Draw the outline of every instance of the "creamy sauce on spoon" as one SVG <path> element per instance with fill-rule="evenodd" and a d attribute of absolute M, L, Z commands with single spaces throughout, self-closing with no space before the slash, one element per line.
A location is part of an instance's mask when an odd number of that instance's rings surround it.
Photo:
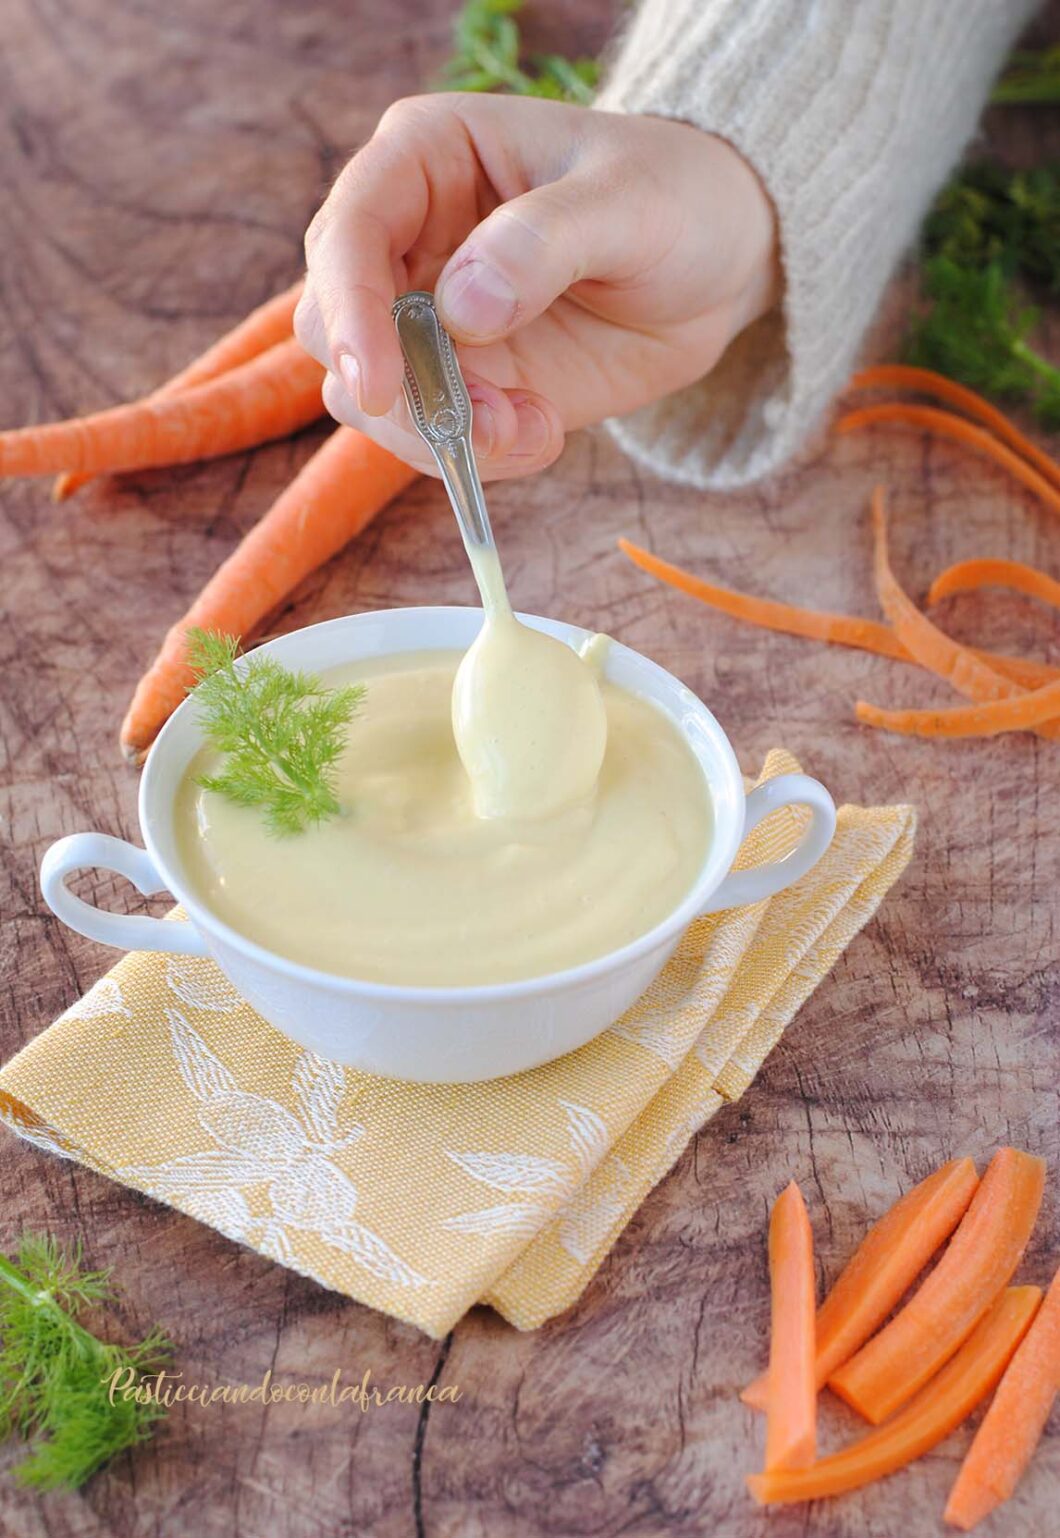
<path fill-rule="evenodd" d="M 452 699 L 452 726 L 457 749 L 470 781 L 475 809 L 481 818 L 544 819 L 585 802 L 592 794 L 603 762 L 607 739 L 607 718 L 596 668 L 566 644 L 519 622 L 512 611 L 495 549 L 482 547 L 468 551 L 485 610 L 482 629 L 457 670 Z"/>

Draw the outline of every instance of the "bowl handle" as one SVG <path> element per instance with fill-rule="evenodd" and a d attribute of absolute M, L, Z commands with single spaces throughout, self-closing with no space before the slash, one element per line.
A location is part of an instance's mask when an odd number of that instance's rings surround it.
<path fill-rule="evenodd" d="M 836 810 L 830 794 L 819 782 L 803 774 L 783 774 L 764 782 L 749 793 L 746 803 L 745 837 L 763 818 L 781 807 L 794 804 L 806 805 L 812 814 L 810 822 L 797 847 L 782 859 L 729 874 L 711 896 L 701 914 L 752 903 L 771 897 L 805 875 L 818 861 L 830 845 L 836 827 Z"/>
<path fill-rule="evenodd" d="M 151 895 L 167 890 L 148 852 L 126 841 L 100 833 L 80 833 L 64 837 L 49 847 L 42 861 L 40 877 L 42 893 L 51 911 L 70 928 L 96 941 L 125 950 L 160 951 L 203 956 L 209 954 L 196 928 L 188 920 L 165 920 L 153 917 L 122 915 L 94 907 L 73 894 L 67 886 L 67 878 L 78 870 L 94 867 L 111 870 L 127 878 L 143 895 Z"/>

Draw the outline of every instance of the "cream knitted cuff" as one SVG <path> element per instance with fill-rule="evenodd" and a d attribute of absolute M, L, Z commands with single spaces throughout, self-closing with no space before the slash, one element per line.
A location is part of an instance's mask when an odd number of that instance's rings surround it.
<path fill-rule="evenodd" d="M 687 121 L 729 140 L 758 171 L 778 212 L 785 283 L 782 309 L 762 318 L 735 340 L 711 374 L 695 385 L 608 425 L 624 449 L 663 476 L 703 486 L 732 487 L 754 480 L 784 462 L 799 446 L 849 374 L 858 346 L 897 262 L 914 237 L 927 206 L 972 133 L 990 85 L 1014 36 L 1034 8 L 1033 0 L 643 0 L 622 40 L 597 105 L 604 109 L 655 114 Z"/>

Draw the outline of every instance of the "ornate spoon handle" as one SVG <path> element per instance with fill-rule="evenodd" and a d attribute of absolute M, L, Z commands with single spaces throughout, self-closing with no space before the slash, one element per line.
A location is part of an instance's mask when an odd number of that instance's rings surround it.
<path fill-rule="evenodd" d="M 404 391 L 414 425 L 433 454 L 458 521 L 464 543 L 474 563 L 475 552 L 495 548 L 482 486 L 471 445 L 472 405 L 456 359 L 451 339 L 440 323 L 431 293 L 415 291 L 399 296 L 392 309 L 405 364 Z"/>

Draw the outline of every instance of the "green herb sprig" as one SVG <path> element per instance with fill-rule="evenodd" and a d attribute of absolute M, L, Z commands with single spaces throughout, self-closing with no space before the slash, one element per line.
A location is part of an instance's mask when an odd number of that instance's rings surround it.
<path fill-rule="evenodd" d="M 987 395 L 1026 402 L 1043 426 L 1060 427 L 1060 370 L 1033 348 L 1027 339 L 1038 320 L 1038 311 L 1022 302 L 997 261 L 980 270 L 960 266 L 947 256 L 930 258 L 922 270 L 922 284 L 932 308 L 913 323 L 904 352 L 907 362 L 939 371 Z"/>
<path fill-rule="evenodd" d="M 964 166 L 943 189 L 926 221 L 923 232 L 923 247 L 927 257 L 944 256 L 963 267 L 982 268 L 996 263 L 1007 278 L 1021 277 L 1040 290 L 1060 294 L 1060 166 L 1045 164 L 1026 170 L 1012 171 L 990 160 Z"/>
<path fill-rule="evenodd" d="M 80 1248 L 67 1253 L 49 1236 L 23 1235 L 14 1263 L 0 1255 L 0 1438 L 16 1434 L 31 1441 L 29 1455 L 13 1470 L 18 1481 L 38 1488 L 77 1487 L 117 1453 L 147 1439 L 166 1410 L 153 1400 L 142 1403 L 111 1391 L 112 1381 L 132 1384 L 166 1366 L 172 1348 L 157 1329 L 130 1348 L 103 1342 L 77 1321 L 84 1308 L 106 1302 L 111 1296 L 108 1272 L 83 1269 Z"/>
<path fill-rule="evenodd" d="M 347 728 L 364 696 L 363 685 L 328 689 L 317 676 L 289 670 L 267 656 L 241 657 L 238 640 L 226 635 L 194 629 L 188 635 L 188 658 L 199 679 L 194 695 L 207 741 L 226 756 L 219 772 L 200 776 L 198 784 L 241 805 L 262 809 L 268 829 L 279 836 L 299 833 L 341 811 L 334 784 L 334 768 L 344 749 Z"/>
<path fill-rule="evenodd" d="M 903 352 L 906 361 L 938 371 L 990 396 L 1025 403 L 1044 427 L 1060 426 L 1060 371 L 1031 341 L 1040 313 L 1028 300 L 1028 292 L 1060 293 L 1060 168 L 1050 165 L 1015 173 L 989 161 L 964 167 L 943 190 L 925 224 L 922 240 L 921 287 L 924 304 L 913 320 Z"/>
<path fill-rule="evenodd" d="M 1040 51 L 1017 51 L 1010 56 L 1004 73 L 992 92 L 991 103 L 1002 105 L 1046 105 L 1060 102 L 1060 45 Z"/>
<path fill-rule="evenodd" d="M 572 60 L 556 54 L 536 55 L 527 65 L 522 62 L 522 42 L 515 16 L 523 7 L 523 0 L 466 0 L 453 22 L 454 53 L 445 66 L 439 84 L 446 89 L 479 92 L 496 91 L 590 104 L 600 72 L 596 59 L 586 58 Z"/>

